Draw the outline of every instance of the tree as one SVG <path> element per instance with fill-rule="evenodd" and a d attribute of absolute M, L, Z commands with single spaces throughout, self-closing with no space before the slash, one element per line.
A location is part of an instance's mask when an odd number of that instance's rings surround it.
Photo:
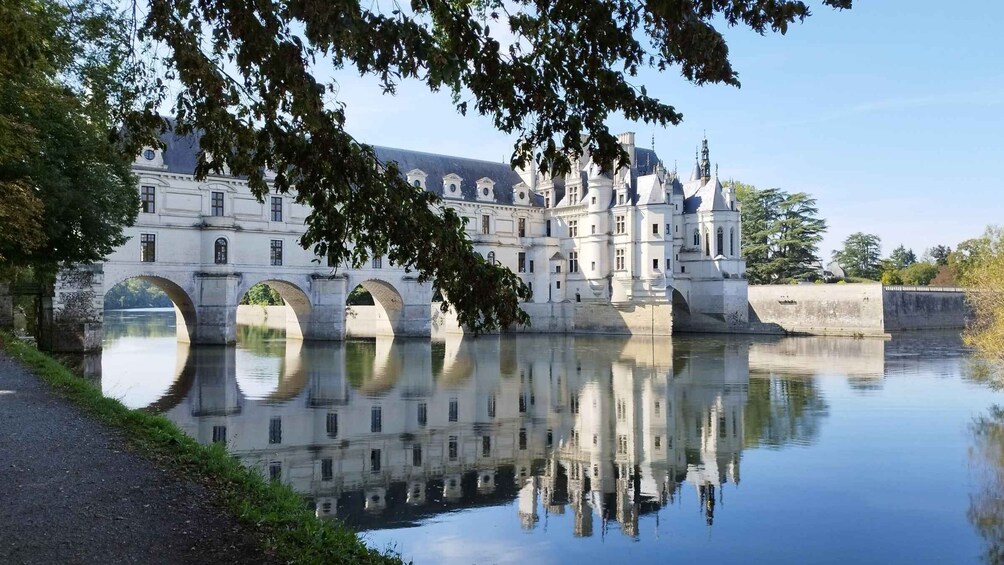
<path fill-rule="evenodd" d="M 151 0 L 141 37 L 165 46 L 164 64 L 180 83 L 173 105 L 178 133 L 202 132 L 197 176 L 226 169 L 244 177 L 259 199 L 272 191 L 295 192 L 297 201 L 313 207 L 300 243 L 336 263 L 358 266 L 378 254 L 430 281 L 456 311 L 460 323 L 478 332 L 529 320 L 518 304 L 531 295 L 516 275 L 476 254 L 459 217 L 430 193 L 407 183 L 394 163 L 378 163 L 371 147 L 356 142 L 345 129 L 345 108 L 331 101 L 336 85 L 322 83 L 314 74 L 319 59 L 337 68 L 351 66 L 364 75 L 373 75 L 390 94 L 401 80 L 422 80 L 432 91 L 449 90 L 460 113 L 473 110 L 490 117 L 498 130 L 517 135 L 511 164 L 521 168 L 536 160 L 542 170 L 557 175 L 570 171 L 569 156 L 588 152 L 596 162 L 611 168 L 628 157 L 605 124 L 610 113 L 661 126 L 679 123 L 683 115 L 650 95 L 633 77 L 649 66 L 661 71 L 678 65 L 684 77 L 699 85 L 716 82 L 739 86 L 724 39 L 714 25 L 745 25 L 757 32 L 785 32 L 789 25 L 810 15 L 806 3 L 793 0 L 736 0 L 729 2 L 636 3 L 625 0 L 589 0 L 581 2 L 424 1 L 380 11 L 379 3 L 262 0 L 258 2 Z M 836 9 L 851 8 L 851 0 L 820 0 Z M 500 28 L 516 40 L 504 45 L 492 31 Z M 273 182 L 265 179 L 268 170 L 277 172 Z"/>
<path fill-rule="evenodd" d="M 844 269 L 849 276 L 877 280 L 881 274 L 879 257 L 881 241 L 877 235 L 858 232 L 847 237 L 843 243 L 843 249 L 833 251 L 832 256 Z"/>
<path fill-rule="evenodd" d="M 927 262 L 917 262 L 901 270 L 899 274 L 902 280 L 902 284 L 920 286 L 926 286 L 939 274 L 939 267 L 933 263 Z"/>
<path fill-rule="evenodd" d="M 917 258 L 912 249 L 906 249 L 902 244 L 891 252 L 889 259 L 891 266 L 897 270 L 903 269 L 917 262 Z"/>
<path fill-rule="evenodd" d="M 973 311 L 972 319 L 965 335 L 966 344 L 973 345 L 989 357 L 1004 362 L 1004 231 L 999 227 L 988 227 L 984 235 L 976 241 L 965 242 L 959 245 L 955 253 L 962 249 L 972 250 L 965 258 L 964 268 L 958 271 L 960 278 L 966 289 L 967 300 Z"/>
<path fill-rule="evenodd" d="M 929 249 L 925 252 L 925 256 L 928 258 L 938 266 L 942 266 L 947 265 L 948 257 L 952 251 L 951 247 L 942 245 L 938 245 Z"/>
<path fill-rule="evenodd" d="M 0 220 L 4 227 L 0 236 L 0 257 L 3 261 L 3 278 L 26 268 L 44 281 L 51 280 L 60 262 L 85 263 L 99 260 L 125 241 L 121 228 L 134 220 L 138 209 L 138 197 L 131 169 L 136 147 L 127 136 L 115 136 L 127 112 L 134 109 L 147 91 L 143 73 L 131 58 L 130 22 L 107 5 L 82 1 L 14 0 L 0 3 L 0 41 L 4 46 L 0 58 L 0 189 L 5 195 L 0 201 Z"/>
<path fill-rule="evenodd" d="M 801 280 L 810 278 L 817 272 L 813 264 L 818 260 L 816 253 L 826 227 L 825 221 L 819 218 L 815 200 L 805 193 L 790 194 L 779 189 L 759 190 L 750 185 L 734 183 L 738 200 L 741 204 L 741 219 L 743 227 L 743 255 L 747 263 L 747 279 L 754 284 L 763 284 L 788 280 Z"/>
<path fill-rule="evenodd" d="M 263 283 L 257 283 L 248 289 L 240 303 L 243 305 L 253 305 L 268 306 L 281 305 L 285 304 L 278 292 L 271 287 Z"/>

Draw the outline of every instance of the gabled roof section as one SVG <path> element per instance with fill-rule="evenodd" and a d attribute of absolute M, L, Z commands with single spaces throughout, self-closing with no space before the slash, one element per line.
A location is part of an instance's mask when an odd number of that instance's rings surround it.
<path fill-rule="evenodd" d="M 665 203 L 665 195 L 662 183 L 659 181 L 659 177 L 655 174 L 650 174 L 637 179 L 637 204 L 640 205 Z"/>
<path fill-rule="evenodd" d="M 716 174 L 707 183 L 702 186 L 691 196 L 687 198 L 684 203 L 684 213 L 695 213 L 701 211 L 730 211 L 730 209 L 726 204 L 722 191 L 722 186 Z"/>

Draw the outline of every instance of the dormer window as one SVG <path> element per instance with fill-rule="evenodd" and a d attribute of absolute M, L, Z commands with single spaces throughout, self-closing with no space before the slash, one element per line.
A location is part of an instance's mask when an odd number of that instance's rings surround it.
<path fill-rule="evenodd" d="M 427 176 L 425 172 L 419 169 L 413 169 L 406 174 L 407 179 L 410 184 L 416 187 L 423 188 L 423 190 L 426 186 L 426 180 Z"/>
<path fill-rule="evenodd" d="M 478 200 L 483 201 L 494 201 L 495 196 L 494 189 L 495 182 L 489 178 L 483 177 L 476 182 Z"/>
<path fill-rule="evenodd" d="M 443 192 L 446 197 L 455 198 L 462 198 L 462 188 L 461 188 L 463 179 L 458 175 L 454 173 L 451 173 L 443 177 Z"/>

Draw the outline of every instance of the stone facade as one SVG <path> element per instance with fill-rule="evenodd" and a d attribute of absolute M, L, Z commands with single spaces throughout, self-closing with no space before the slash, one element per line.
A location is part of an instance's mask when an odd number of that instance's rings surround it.
<path fill-rule="evenodd" d="M 586 154 L 577 160 L 570 175 L 556 179 L 533 171 L 513 171 L 508 165 L 387 148 L 374 148 L 381 162 L 395 161 L 411 183 L 444 197 L 442 202 L 467 220 L 467 230 L 479 253 L 518 274 L 534 293 L 525 306 L 534 322 L 529 331 L 547 331 L 670 335 L 676 310 L 700 315 L 723 328 L 747 322 L 745 264 L 740 255 L 741 228 L 735 195 L 711 171 L 707 141 L 688 181 L 665 169 L 653 150 L 636 147 L 632 132 L 619 137 L 633 164 L 613 172 L 603 171 Z M 130 240 L 90 271 L 97 277 L 83 288 L 66 279 L 58 282 L 48 329 L 53 349 L 100 348 L 101 298 L 117 283 L 137 277 L 163 288 L 176 306 L 179 339 L 199 343 L 233 343 L 236 338 L 236 306 L 250 287 L 262 281 L 277 290 L 287 304 L 287 336 L 308 339 L 341 339 L 353 333 L 428 336 L 434 331 L 464 331 L 431 307 L 432 288 L 378 257 L 363 269 L 336 268 L 297 244 L 310 209 L 294 201 L 294 195 L 270 195 L 261 203 L 240 178 L 214 175 L 200 182 L 193 175 L 198 149 L 198 136 L 179 137 L 169 132 L 163 136 L 164 149 L 145 149 L 135 162 L 142 205 L 136 224 L 125 231 Z M 371 292 L 380 312 L 345 308 L 346 295 L 359 284 Z M 84 290 L 94 297 L 93 308 L 74 317 L 61 298 Z"/>

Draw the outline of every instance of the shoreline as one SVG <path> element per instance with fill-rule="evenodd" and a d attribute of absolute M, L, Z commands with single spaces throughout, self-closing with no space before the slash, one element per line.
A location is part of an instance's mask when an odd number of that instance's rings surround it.
<path fill-rule="evenodd" d="M 175 425 L 162 416 L 126 407 L 116 399 L 104 397 L 101 390 L 63 365 L 60 361 L 8 333 L 0 333 L 0 349 L 51 389 L 58 398 L 73 404 L 98 423 L 120 433 L 127 448 L 179 478 L 204 487 L 218 505 L 260 544 L 264 557 L 272 556 L 283 562 L 312 563 L 401 563 L 400 557 L 367 547 L 355 532 L 339 524 L 317 519 L 302 497 L 286 485 L 269 481 L 258 473 L 243 466 L 220 445 L 203 445 L 186 435 Z"/>

